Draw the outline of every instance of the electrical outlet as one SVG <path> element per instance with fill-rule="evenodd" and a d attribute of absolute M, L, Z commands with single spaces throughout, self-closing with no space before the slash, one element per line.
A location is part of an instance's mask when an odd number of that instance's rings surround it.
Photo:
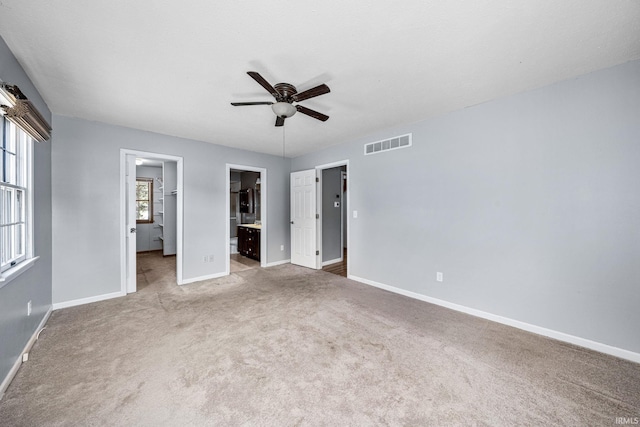
<path fill-rule="evenodd" d="M 443 273 L 441 272 L 437 272 L 436 275 L 436 281 L 441 282 L 443 282 Z"/>
<path fill-rule="evenodd" d="M 211 254 L 210 253 L 208 261 L 210 262 L 214 262 L 214 256 L 215 255 Z"/>
<path fill-rule="evenodd" d="M 358 212 L 359 211 L 355 210 L 353 212 L 353 218 L 356 219 L 358 218 Z"/>
<path fill-rule="evenodd" d="M 29 353 L 23 353 L 22 356 L 22 361 L 23 363 L 28 361 L 29 355 Z"/>
<path fill-rule="evenodd" d="M 30 316 L 32 311 L 32 302 L 33 301 L 29 300 L 27 306 L 27 316 Z"/>
<path fill-rule="evenodd" d="M 281 245 L 280 248 L 281 251 L 284 251 L 284 245 Z"/>

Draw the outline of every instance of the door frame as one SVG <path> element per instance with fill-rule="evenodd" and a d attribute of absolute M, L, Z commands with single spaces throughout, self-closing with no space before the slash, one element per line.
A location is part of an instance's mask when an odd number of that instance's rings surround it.
<path fill-rule="evenodd" d="M 245 165 L 226 163 L 226 185 L 225 190 L 226 194 L 225 233 L 226 250 L 225 263 L 225 275 L 230 275 L 230 183 L 230 174 L 232 169 L 243 171 L 254 172 L 260 173 L 260 178 L 261 182 L 260 186 L 261 196 L 260 200 L 261 208 L 260 254 L 260 264 L 261 268 L 267 267 L 267 247 L 268 249 L 267 240 L 268 219 L 267 210 L 267 193 L 268 189 L 267 172 L 267 168 Z"/>
<path fill-rule="evenodd" d="M 322 231 L 322 227 L 324 219 L 322 213 L 322 171 L 326 169 L 330 169 L 342 166 L 346 166 L 347 186 L 347 207 L 351 207 L 350 200 L 350 188 L 351 180 L 349 174 L 349 160 L 347 159 L 317 166 L 315 166 L 318 182 L 316 198 L 316 209 L 320 215 L 320 220 L 317 225 L 317 245 L 319 252 L 316 262 L 317 268 L 321 269 L 323 265 L 322 259 L 323 253 Z M 343 236 L 344 226 L 341 227 L 341 242 L 342 248 L 341 255 L 341 259 L 343 258 L 344 242 L 346 238 L 346 245 L 349 251 L 351 249 L 349 236 L 351 232 L 351 227 L 350 216 L 347 211 L 346 219 L 347 221 L 347 236 Z M 347 256 L 347 276 L 349 275 L 352 256 Z M 341 217 L 343 217 L 342 212 L 344 205 L 343 200 L 341 200 Z M 341 192 L 344 196 L 344 191 L 341 183 Z"/>
<path fill-rule="evenodd" d="M 126 172 L 126 155 L 132 155 L 138 157 L 149 158 L 168 161 L 175 161 L 177 164 L 177 185 L 176 236 L 177 249 L 176 256 L 176 276 L 178 285 L 183 285 L 183 217 L 184 196 L 183 163 L 183 157 L 152 152 L 121 148 L 120 153 L 120 224 L 121 282 L 121 291 L 123 295 L 138 291 L 128 289 L 127 284 L 128 263 L 127 240 L 126 234 L 127 224 Z M 136 274 L 136 272 L 130 272 L 130 274 Z"/>

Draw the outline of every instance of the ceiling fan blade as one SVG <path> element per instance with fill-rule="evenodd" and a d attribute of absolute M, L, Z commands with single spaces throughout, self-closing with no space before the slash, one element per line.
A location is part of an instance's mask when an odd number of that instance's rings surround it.
<path fill-rule="evenodd" d="M 231 105 L 236 106 L 241 106 L 260 105 L 271 105 L 274 103 L 272 102 L 232 102 Z"/>
<path fill-rule="evenodd" d="M 273 96 L 276 97 L 279 95 L 275 88 L 271 85 L 257 72 L 253 71 L 250 71 L 246 73 L 250 76 L 263 87 Z"/>
<path fill-rule="evenodd" d="M 329 119 L 329 116 L 323 114 L 300 105 L 296 105 L 295 108 L 296 106 L 297 111 L 301 113 L 309 116 L 324 122 L 325 121 Z"/>
<path fill-rule="evenodd" d="M 331 92 L 329 88 L 326 84 L 323 84 L 299 93 L 293 95 L 292 98 L 295 101 L 301 101 L 321 95 Z"/>
<path fill-rule="evenodd" d="M 275 124 L 276 127 L 280 127 L 284 125 L 285 119 L 282 117 L 277 117 Z"/>

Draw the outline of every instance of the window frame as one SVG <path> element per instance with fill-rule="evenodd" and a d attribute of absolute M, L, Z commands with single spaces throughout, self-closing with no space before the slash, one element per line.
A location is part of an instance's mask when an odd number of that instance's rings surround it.
<path fill-rule="evenodd" d="M 10 260 L 5 264 L 0 264 L 0 288 L 5 285 L 31 267 L 39 257 L 35 256 L 34 251 L 34 144 L 34 139 L 14 123 L 8 120 L 4 116 L 0 116 L 1 137 L 0 146 L 0 187 L 14 189 L 22 192 L 22 216 L 17 223 L 23 223 L 24 227 L 22 235 L 23 254 Z M 23 160 L 17 158 L 16 165 L 16 183 L 6 182 L 6 156 L 7 138 L 16 138 L 16 156 L 21 156 Z M 0 210 L 4 206 L 0 205 Z M 0 230 L 0 239 L 2 234 Z"/>
<path fill-rule="evenodd" d="M 153 215 L 153 178 L 136 177 L 136 188 L 139 182 L 144 182 L 148 184 L 148 199 L 137 199 L 137 187 L 136 190 L 136 224 L 150 224 L 154 222 Z M 149 215 L 148 219 L 137 219 L 138 214 L 138 202 L 144 202 L 144 201 L 148 202 L 149 209 Z"/>

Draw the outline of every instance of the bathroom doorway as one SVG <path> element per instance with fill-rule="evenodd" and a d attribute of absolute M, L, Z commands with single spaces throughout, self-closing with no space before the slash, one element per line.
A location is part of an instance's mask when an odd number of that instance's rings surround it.
<path fill-rule="evenodd" d="M 227 266 L 226 273 L 228 274 L 252 268 L 264 267 L 267 261 L 266 242 L 266 169 L 249 166 L 227 164 L 227 219 Z"/>

